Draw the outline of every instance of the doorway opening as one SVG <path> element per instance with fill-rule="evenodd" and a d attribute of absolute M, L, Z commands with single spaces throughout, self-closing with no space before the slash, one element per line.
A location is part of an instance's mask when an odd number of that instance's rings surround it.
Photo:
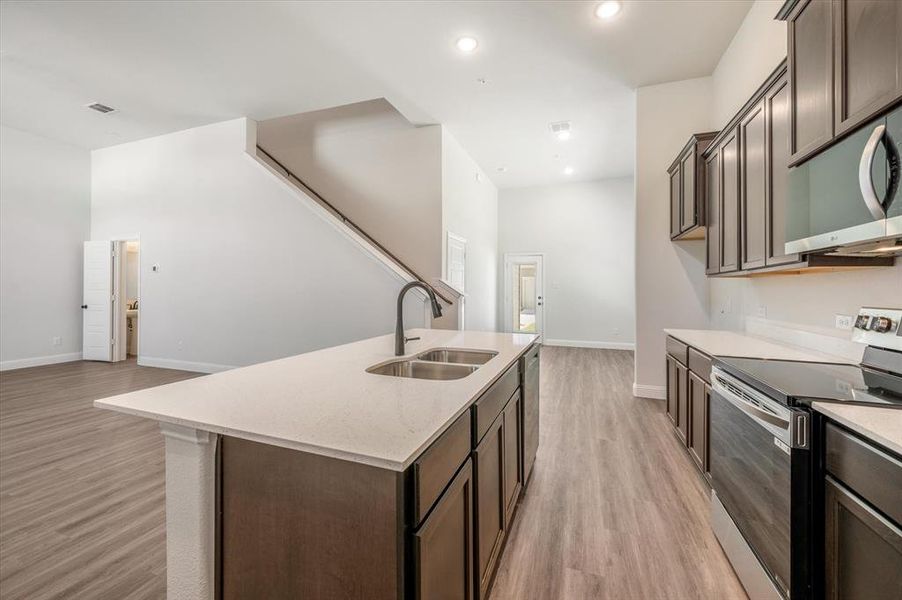
<path fill-rule="evenodd" d="M 506 331 L 517 333 L 529 333 L 542 334 L 544 326 L 543 256 L 539 254 L 505 254 L 505 306 L 504 313 Z"/>
<path fill-rule="evenodd" d="M 89 241 L 84 243 L 84 275 L 83 316 L 83 359 L 111 362 L 121 361 L 139 355 L 140 257 L 140 245 L 138 239 L 129 239 Z"/>

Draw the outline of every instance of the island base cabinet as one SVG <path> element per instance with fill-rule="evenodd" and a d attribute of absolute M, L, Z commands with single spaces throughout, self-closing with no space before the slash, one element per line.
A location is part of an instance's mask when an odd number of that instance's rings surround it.
<path fill-rule="evenodd" d="M 830 600 L 897 600 L 902 597 L 902 531 L 894 524 L 829 476 L 825 482 L 826 519 L 825 534 L 825 554 L 826 598 Z"/>
<path fill-rule="evenodd" d="M 426 600 L 472 600 L 475 596 L 473 518 L 473 472 L 471 460 L 467 460 L 446 490 L 428 517 L 413 536 L 414 567 L 415 571 L 414 598 Z"/>
<path fill-rule="evenodd" d="M 512 520 L 522 488 L 521 451 L 521 407 L 522 397 L 518 391 L 510 400 L 502 415 L 503 419 L 504 455 L 504 486 L 506 507 L 505 512 L 505 528 L 507 529 Z"/>
<path fill-rule="evenodd" d="M 379 600 L 403 597 L 401 584 L 403 524 L 399 510 L 400 473 L 366 465 L 222 435 L 219 460 L 220 531 L 219 544 L 221 589 L 218 596 L 225 600 L 255 598 L 298 598 Z"/>
<path fill-rule="evenodd" d="M 484 598 L 488 592 L 502 546 L 505 531 L 506 501 L 504 490 L 504 460 L 505 450 L 503 426 L 503 415 L 499 415 L 474 451 L 476 483 L 476 505 L 477 553 L 476 557 L 478 589 L 478 598 Z"/>

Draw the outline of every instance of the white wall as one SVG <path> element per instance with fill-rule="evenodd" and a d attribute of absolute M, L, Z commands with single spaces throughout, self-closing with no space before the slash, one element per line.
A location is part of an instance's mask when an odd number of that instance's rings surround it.
<path fill-rule="evenodd" d="M 321 212 L 311 200 L 304 200 L 246 153 L 247 120 L 239 119 L 94 151 L 92 155 L 91 238 L 141 237 L 141 321 L 139 362 L 205 371 L 257 362 L 378 335 L 393 332 L 396 295 L 403 282 L 321 216 Z M 423 326 L 423 301 L 412 293 L 405 307 L 407 327 Z M 153 264 L 160 265 L 159 273 L 151 270 Z"/>
<path fill-rule="evenodd" d="M 427 280 L 442 275 L 440 238 L 442 225 L 442 131 L 439 125 L 415 127 L 383 98 L 344 106 L 263 121 L 259 123 L 257 134 L 258 144 Z"/>
<path fill-rule="evenodd" d="M 90 156 L 88 151 L 11 128 L 2 125 L 0 129 L 0 368 L 12 368 L 80 358 L 82 329 L 82 242 L 89 238 L 90 218 Z M 52 343 L 53 337 L 61 338 L 59 346 Z"/>
<path fill-rule="evenodd" d="M 447 232 L 451 232 L 467 239 L 465 329 L 495 331 L 497 327 L 496 311 L 497 305 L 498 245 L 498 191 L 492 182 L 447 130 L 442 127 L 442 276 L 446 277 Z"/>
<path fill-rule="evenodd" d="M 711 326 L 718 328 L 743 329 L 746 317 L 756 317 L 762 308 L 767 318 L 798 326 L 821 328 L 825 333 L 847 338 L 849 332 L 834 329 L 834 314 L 855 314 L 862 305 L 901 307 L 902 303 L 902 263 L 892 268 L 792 275 L 731 280 L 710 279 Z M 725 125 L 786 55 L 786 24 L 772 19 L 783 2 L 770 0 L 758 0 L 750 10 L 713 74 L 715 109 L 718 127 Z"/>
<path fill-rule="evenodd" d="M 499 262 L 505 253 L 544 253 L 545 328 L 544 335 L 546 342 L 601 347 L 632 348 L 636 318 L 634 288 L 635 265 L 633 260 L 635 207 L 633 178 L 617 178 L 597 181 L 501 190 L 499 197 Z M 503 292 L 499 291 L 499 314 L 504 315 Z"/>
<path fill-rule="evenodd" d="M 669 181 L 666 170 L 693 133 L 712 130 L 712 83 L 710 77 L 706 77 L 652 86 L 637 89 L 636 210 L 636 361 L 634 394 L 649 397 L 663 397 L 665 381 L 664 357 L 665 343 L 664 328 L 706 328 L 708 321 L 708 290 L 705 272 L 704 241 L 671 242 L 669 238 Z"/>

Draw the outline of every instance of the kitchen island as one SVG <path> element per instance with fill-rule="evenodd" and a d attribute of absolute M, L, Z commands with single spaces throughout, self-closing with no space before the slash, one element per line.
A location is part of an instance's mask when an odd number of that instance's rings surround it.
<path fill-rule="evenodd" d="M 437 348 L 482 350 L 487 360 L 454 380 L 431 380 L 367 372 L 394 359 L 393 336 L 384 336 L 97 401 L 94 406 L 158 420 L 166 440 L 167 582 L 169 598 L 260 597 L 373 598 L 428 597 L 439 592 L 448 597 L 477 598 L 487 593 L 522 489 L 529 476 L 538 441 L 538 346 L 534 335 L 408 329 L 408 335 L 422 338 L 407 345 L 407 359 Z"/>

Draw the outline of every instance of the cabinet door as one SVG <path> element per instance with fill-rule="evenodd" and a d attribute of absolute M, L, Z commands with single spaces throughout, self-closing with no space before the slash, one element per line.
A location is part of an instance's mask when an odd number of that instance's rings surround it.
<path fill-rule="evenodd" d="M 685 443 L 687 439 L 689 425 L 688 412 L 688 368 L 678 362 L 676 363 L 677 377 L 677 433 L 681 440 Z"/>
<path fill-rule="evenodd" d="M 852 599 L 883 600 L 896 600 L 902 596 L 902 530 L 840 484 L 827 476 L 825 483 L 825 597 L 831 600 Z"/>
<path fill-rule="evenodd" d="M 786 232 L 786 215 L 788 207 L 789 145 L 789 87 L 786 75 L 778 80 L 766 94 L 764 100 L 767 119 L 767 179 L 768 183 L 767 194 L 767 249 L 766 262 L 768 266 L 799 261 L 799 255 L 785 253 Z"/>
<path fill-rule="evenodd" d="M 697 224 L 696 208 L 696 164 L 695 145 L 692 145 L 680 162 L 681 192 L 681 208 L 680 231 L 685 231 L 693 227 Z"/>
<path fill-rule="evenodd" d="M 505 529 L 509 526 L 522 488 L 522 474 L 520 457 L 521 437 L 521 402 L 521 395 L 518 391 L 510 400 L 502 414 L 503 422 L 504 450 L 504 492 L 506 505 L 505 516 Z"/>
<path fill-rule="evenodd" d="M 699 377 L 690 371 L 688 389 L 688 432 L 687 445 L 691 456 L 703 473 L 707 470 L 707 438 L 708 408 L 709 394 L 708 387 L 704 380 Z"/>
<path fill-rule="evenodd" d="M 499 415 L 474 451 L 475 462 L 476 496 L 476 572 L 480 598 L 484 597 L 491 582 L 503 540 L 506 504 L 504 490 L 504 453 L 503 415 Z"/>
<path fill-rule="evenodd" d="M 428 517 L 414 535 L 415 599 L 473 600 L 475 594 L 473 524 L 473 475 L 471 462 L 469 458 L 444 492 Z"/>
<path fill-rule="evenodd" d="M 835 130 L 837 135 L 864 123 L 902 97 L 902 3 L 897 0 L 833 0 L 833 7 L 835 39 L 834 44 L 835 68 Z"/>
<path fill-rule="evenodd" d="M 740 180 L 739 165 L 739 138 L 738 129 L 734 129 L 722 142 L 719 150 L 721 171 L 720 235 L 720 257 L 719 272 L 728 272 L 737 270 L 739 266 L 739 187 Z"/>
<path fill-rule="evenodd" d="M 766 138 L 765 105 L 763 100 L 749 110 L 748 114 L 740 121 L 740 167 L 741 171 L 740 196 L 740 230 L 741 264 L 743 270 L 761 267 L 765 265 L 766 241 Z"/>
<path fill-rule="evenodd" d="M 539 399 L 539 385 L 540 381 L 539 368 L 539 354 L 525 360 L 522 388 L 523 422 L 523 455 L 522 459 L 523 467 L 522 481 L 524 485 L 528 482 L 535 460 L 539 443 L 540 426 L 539 421 L 540 404 Z"/>
<path fill-rule="evenodd" d="M 666 413 L 675 428 L 678 422 L 679 380 L 679 376 L 677 370 L 677 360 L 668 355 L 666 359 Z"/>
<path fill-rule="evenodd" d="M 669 172 L 670 178 L 670 212 L 671 222 L 670 233 L 672 238 L 680 234 L 681 226 L 681 191 L 682 193 L 679 163 Z"/>
<path fill-rule="evenodd" d="M 796 164 L 829 142 L 833 135 L 833 12 L 831 2 L 823 0 L 804 0 L 794 10 L 788 20 L 788 63 L 790 82 L 790 144 L 792 164 Z"/>
<path fill-rule="evenodd" d="M 719 165 L 719 152 L 713 152 L 706 161 L 705 175 L 706 195 L 705 207 L 706 215 L 706 274 L 715 274 L 719 272 L 719 261 L 720 232 L 719 213 L 721 199 L 719 181 L 720 174 Z"/>

